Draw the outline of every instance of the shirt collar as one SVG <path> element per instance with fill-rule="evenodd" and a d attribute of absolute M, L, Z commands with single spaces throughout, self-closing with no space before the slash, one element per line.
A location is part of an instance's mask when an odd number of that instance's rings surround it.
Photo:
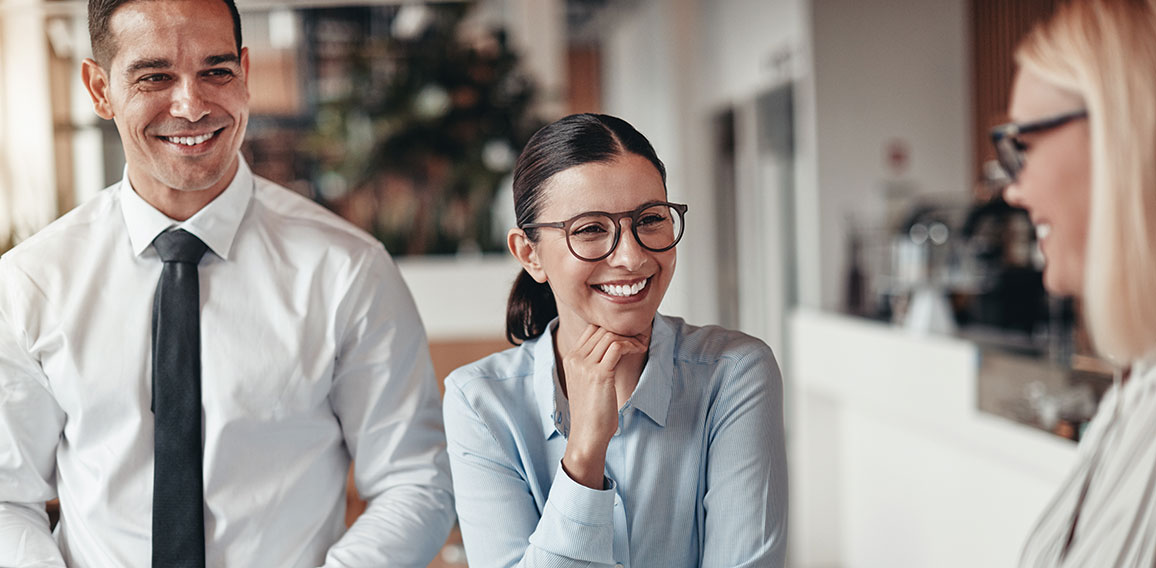
<path fill-rule="evenodd" d="M 1144 355 L 1138 358 L 1131 363 L 1132 374 L 1140 373 L 1144 373 L 1156 367 L 1156 349 L 1148 352 Z"/>
<path fill-rule="evenodd" d="M 201 239 L 212 251 L 223 259 L 227 259 L 232 244 L 254 190 L 254 178 L 245 160 L 238 154 L 239 165 L 233 180 L 221 194 L 186 221 L 179 222 L 168 217 L 144 200 L 132 187 L 127 175 L 127 166 L 119 188 L 122 210 L 134 254 L 141 255 L 159 234 L 173 227 L 183 228 Z"/>
<path fill-rule="evenodd" d="M 636 408 L 661 427 L 665 427 L 672 393 L 672 380 L 674 372 L 674 330 L 669 320 L 660 314 L 656 314 L 651 335 L 648 360 L 633 394 L 627 402 L 627 406 Z M 544 435 L 547 439 L 558 433 L 555 421 L 557 388 L 554 376 L 555 361 L 553 339 L 553 333 L 557 325 L 556 318 L 546 328 L 531 347 L 534 357 L 533 373 L 536 399 Z"/>
<path fill-rule="evenodd" d="M 674 330 L 669 320 L 660 314 L 656 314 L 651 335 L 648 359 L 634 392 L 627 403 L 642 412 L 661 427 L 665 427 L 672 393 L 672 382 L 674 374 Z"/>

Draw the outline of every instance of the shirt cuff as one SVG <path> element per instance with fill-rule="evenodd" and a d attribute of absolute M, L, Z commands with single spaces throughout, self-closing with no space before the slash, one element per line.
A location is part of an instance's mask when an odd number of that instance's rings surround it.
<path fill-rule="evenodd" d="M 595 490 L 578 483 L 568 476 L 559 462 L 537 530 L 529 538 L 532 545 L 547 552 L 569 558 L 604 564 L 614 564 L 613 548 L 614 536 L 613 519 L 614 515 L 615 483 L 606 478 L 606 490 Z"/>

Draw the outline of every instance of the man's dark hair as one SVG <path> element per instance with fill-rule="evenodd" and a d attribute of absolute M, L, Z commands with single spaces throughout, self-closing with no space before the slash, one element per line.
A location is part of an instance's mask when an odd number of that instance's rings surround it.
<path fill-rule="evenodd" d="M 116 11 L 122 6 L 133 2 L 150 0 L 88 0 L 88 25 L 93 55 L 96 62 L 103 67 L 107 68 L 110 64 L 118 49 L 114 38 L 109 29 L 109 22 Z M 242 45 L 241 23 L 239 13 L 233 0 L 222 0 L 229 9 L 232 19 L 237 52 L 239 57 Z"/>

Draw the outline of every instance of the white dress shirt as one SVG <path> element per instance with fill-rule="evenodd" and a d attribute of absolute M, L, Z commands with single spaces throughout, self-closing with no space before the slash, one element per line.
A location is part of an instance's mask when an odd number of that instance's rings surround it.
<path fill-rule="evenodd" d="M 1133 363 L 1130 380 L 1122 384 L 1117 383 L 1105 396 L 1079 447 L 1077 464 L 1040 519 L 1025 546 L 1019 565 L 1025 568 L 1063 567 L 1096 568 L 1150 567 L 1156 565 L 1156 353 Z"/>
<path fill-rule="evenodd" d="M 151 309 L 162 264 L 150 242 L 169 227 L 180 227 L 201 238 L 210 248 L 200 264 L 205 528 L 208 567 L 425 566 L 441 546 L 453 521 L 452 497 L 437 390 L 424 332 L 408 289 L 380 243 L 309 200 L 254 175 L 243 161 L 232 183 L 222 194 L 183 224 L 171 220 L 138 197 L 125 178 L 8 252 L 0 261 L 0 566 L 142 567 L 150 565 L 153 468 L 153 416 L 151 412 Z M 355 482 L 369 508 L 347 533 L 344 525 L 346 477 L 351 458 L 356 461 Z M 62 519 L 52 538 L 43 503 L 59 495 Z"/>

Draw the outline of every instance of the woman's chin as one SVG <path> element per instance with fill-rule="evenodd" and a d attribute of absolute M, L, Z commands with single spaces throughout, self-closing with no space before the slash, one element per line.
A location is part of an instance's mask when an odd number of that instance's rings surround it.
<path fill-rule="evenodd" d="M 1043 283 L 1045 289 L 1050 295 L 1064 297 L 1068 296 L 1079 297 L 1082 293 L 1082 278 L 1068 273 L 1061 270 L 1049 263 L 1045 265 L 1043 277 Z"/>
<path fill-rule="evenodd" d="M 653 324 L 653 315 L 645 321 L 632 321 L 628 322 L 616 321 L 605 322 L 597 325 L 615 334 L 627 337 L 632 337 L 642 335 L 649 335 Z"/>

